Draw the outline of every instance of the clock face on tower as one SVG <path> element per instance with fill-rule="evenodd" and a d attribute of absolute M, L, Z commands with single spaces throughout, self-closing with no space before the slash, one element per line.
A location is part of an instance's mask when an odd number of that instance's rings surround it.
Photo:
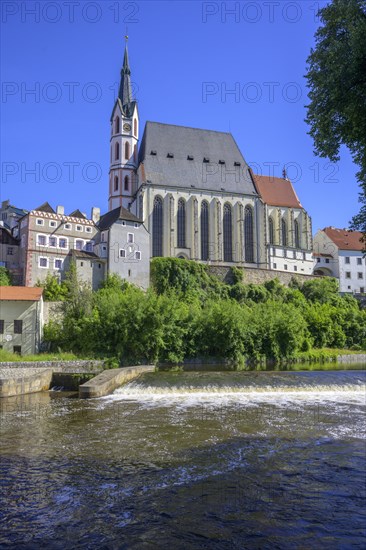
<path fill-rule="evenodd" d="M 123 125 L 123 129 L 126 131 L 130 131 L 131 129 L 131 128 L 130 124 L 126 123 Z"/>

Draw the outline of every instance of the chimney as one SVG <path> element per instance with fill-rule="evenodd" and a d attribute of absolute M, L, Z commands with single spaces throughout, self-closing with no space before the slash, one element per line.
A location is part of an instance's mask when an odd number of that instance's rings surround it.
<path fill-rule="evenodd" d="M 91 214 L 91 218 L 95 224 L 96 223 L 99 221 L 100 217 L 100 208 L 96 207 L 92 207 Z"/>
<path fill-rule="evenodd" d="M 56 213 L 59 215 L 64 215 L 64 206 L 58 205 L 56 208 Z"/>

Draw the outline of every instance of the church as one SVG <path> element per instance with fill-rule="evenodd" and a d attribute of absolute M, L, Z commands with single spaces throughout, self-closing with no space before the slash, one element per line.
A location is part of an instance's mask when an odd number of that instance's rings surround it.
<path fill-rule="evenodd" d="M 183 258 L 218 265 L 235 265 L 245 268 L 267 269 L 310 275 L 313 270 L 311 218 L 302 206 L 290 181 L 286 178 L 277 178 L 253 174 L 231 133 L 147 121 L 141 139 L 138 106 L 131 92 L 131 72 L 126 41 L 118 96 L 115 102 L 111 117 L 109 192 L 109 212 L 122 207 L 144 223 L 150 235 L 150 257 L 163 256 Z"/>

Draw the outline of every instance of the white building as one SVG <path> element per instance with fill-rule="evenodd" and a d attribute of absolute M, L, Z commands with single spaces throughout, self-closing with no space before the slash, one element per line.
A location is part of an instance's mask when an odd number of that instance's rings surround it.
<path fill-rule="evenodd" d="M 361 240 L 362 236 L 361 232 L 344 229 L 339 229 L 332 227 L 327 227 L 318 231 L 314 237 L 314 256 L 316 260 L 316 264 L 314 270 L 314 274 L 332 276 L 339 279 L 340 288 L 340 292 L 347 293 L 364 293 L 366 285 L 366 261 L 365 256 L 362 251 L 365 245 Z"/>

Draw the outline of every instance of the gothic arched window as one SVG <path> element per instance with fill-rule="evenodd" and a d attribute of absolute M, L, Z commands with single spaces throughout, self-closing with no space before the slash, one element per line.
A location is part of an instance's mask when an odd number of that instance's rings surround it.
<path fill-rule="evenodd" d="M 152 253 L 153 257 L 158 257 L 163 255 L 163 202 L 161 197 L 158 196 L 154 198 L 153 214 L 152 219 L 153 224 L 152 231 Z"/>
<path fill-rule="evenodd" d="M 126 141 L 125 144 L 125 158 L 127 161 L 130 157 L 130 146 L 128 141 Z"/>
<path fill-rule="evenodd" d="M 120 131 L 120 120 L 118 116 L 117 116 L 115 120 L 115 134 L 118 134 Z"/>
<path fill-rule="evenodd" d="M 281 230 L 282 244 L 283 246 L 287 246 L 287 224 L 284 218 L 281 221 Z"/>
<path fill-rule="evenodd" d="M 300 241 L 300 235 L 299 228 L 299 224 L 297 220 L 295 220 L 294 223 L 294 228 L 295 244 L 295 248 L 301 248 Z"/>
<path fill-rule="evenodd" d="M 223 233 L 224 255 L 224 261 L 229 262 L 233 262 L 232 247 L 232 209 L 230 204 L 226 203 L 224 206 L 223 217 Z"/>
<path fill-rule="evenodd" d="M 137 136 L 137 119 L 134 119 L 134 135 Z"/>
<path fill-rule="evenodd" d="M 118 191 L 118 176 L 115 176 L 114 179 L 114 191 Z"/>
<path fill-rule="evenodd" d="M 180 198 L 178 202 L 177 225 L 177 246 L 180 248 L 186 248 L 186 204 L 184 199 Z"/>
<path fill-rule="evenodd" d="M 126 175 L 124 179 L 124 190 L 127 191 L 129 190 L 129 177 Z"/>
<path fill-rule="evenodd" d="M 200 221 L 201 229 L 201 260 L 209 260 L 209 209 L 207 201 L 203 201 L 201 204 L 201 217 Z"/>
<path fill-rule="evenodd" d="M 272 246 L 274 243 L 274 223 L 272 217 L 270 217 L 269 220 L 269 242 Z"/>
<path fill-rule="evenodd" d="M 247 205 L 244 212 L 244 228 L 245 250 L 245 261 L 250 263 L 254 263 L 254 236 L 253 213 L 253 209 Z"/>
<path fill-rule="evenodd" d="M 115 145 L 115 160 L 119 160 L 120 156 L 120 147 L 118 141 Z"/>
<path fill-rule="evenodd" d="M 136 163 L 138 159 L 138 155 L 137 146 L 135 143 L 134 148 L 134 160 Z"/>

